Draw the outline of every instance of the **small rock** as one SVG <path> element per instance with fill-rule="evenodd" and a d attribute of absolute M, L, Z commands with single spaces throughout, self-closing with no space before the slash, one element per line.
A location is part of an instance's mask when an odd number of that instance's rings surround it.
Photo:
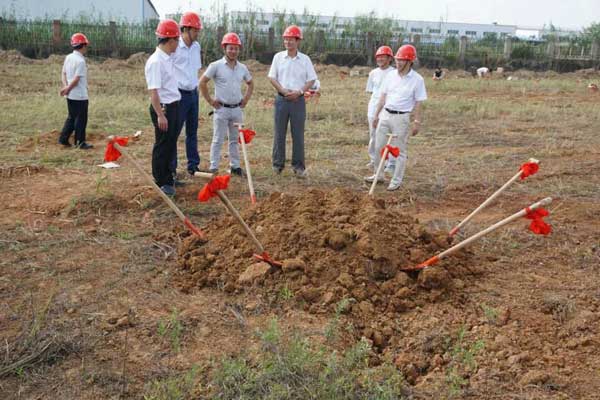
<path fill-rule="evenodd" d="M 337 282 L 342 286 L 348 289 L 352 288 L 354 285 L 353 279 L 351 275 L 347 273 L 343 272 L 345 273 L 341 273 L 337 279 Z"/>
<path fill-rule="evenodd" d="M 419 286 L 420 286 L 426 289 L 431 289 L 442 288 L 448 285 L 450 281 L 450 276 L 446 270 L 438 267 L 431 267 L 423 270 L 419 275 L 418 280 Z"/>
<path fill-rule="evenodd" d="M 347 246 L 352 240 L 349 234 L 343 231 L 335 229 L 330 229 L 326 234 L 324 240 L 325 244 L 334 250 L 340 250 Z"/>
<path fill-rule="evenodd" d="M 327 305 L 333 302 L 335 298 L 335 294 L 332 292 L 326 292 L 322 297 L 322 302 Z"/>
<path fill-rule="evenodd" d="M 301 290 L 299 294 L 301 298 L 302 298 L 308 302 L 313 302 L 321 296 L 321 292 L 322 291 L 317 288 L 303 288 L 305 289 Z"/>
<path fill-rule="evenodd" d="M 250 284 L 257 280 L 264 278 L 268 274 L 270 270 L 270 265 L 264 262 L 261 262 L 250 265 L 238 278 L 238 283 L 243 284 Z"/>
<path fill-rule="evenodd" d="M 248 311 L 254 311 L 258 306 L 258 302 L 254 301 L 250 301 L 245 305 L 245 309 Z"/>
<path fill-rule="evenodd" d="M 283 272 L 288 273 L 294 271 L 305 271 L 306 267 L 306 263 L 303 260 L 295 258 L 293 259 L 288 259 L 284 260 L 282 264 L 282 268 Z"/>
<path fill-rule="evenodd" d="M 412 294 L 412 290 L 410 288 L 406 287 L 403 287 L 396 291 L 395 296 L 401 299 L 409 298 Z"/>
<path fill-rule="evenodd" d="M 131 325 L 130 322 L 128 315 L 123 317 L 119 318 L 116 323 L 116 326 L 119 327 L 126 327 Z"/>

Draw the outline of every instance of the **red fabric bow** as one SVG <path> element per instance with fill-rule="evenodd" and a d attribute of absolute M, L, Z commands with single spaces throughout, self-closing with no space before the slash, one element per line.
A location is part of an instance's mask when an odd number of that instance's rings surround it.
<path fill-rule="evenodd" d="M 239 131 L 243 134 L 244 140 L 246 144 L 250 143 L 255 136 L 256 134 L 256 132 L 252 130 L 248 129 L 242 129 Z M 241 140 L 238 136 L 238 143 L 241 143 Z"/>
<path fill-rule="evenodd" d="M 544 217 L 549 216 L 549 212 L 543 208 L 539 208 L 535 210 L 531 210 L 527 206 L 525 218 L 533 220 L 528 228 L 535 234 L 547 235 L 551 233 L 552 227 L 543 220 Z"/>
<path fill-rule="evenodd" d="M 201 202 L 206 202 L 211 198 L 217 195 L 217 190 L 223 190 L 227 189 L 230 179 L 230 175 L 225 175 L 221 176 L 216 176 L 202 188 L 198 194 L 198 200 Z"/>
<path fill-rule="evenodd" d="M 395 157 L 398 157 L 400 153 L 400 151 L 399 147 L 396 147 L 389 144 L 383 147 L 380 153 L 382 157 L 386 148 L 388 149 L 388 153 L 386 155 L 386 160 L 388 159 L 390 154 Z"/>
<path fill-rule="evenodd" d="M 520 179 L 523 180 L 529 176 L 534 174 L 538 172 L 539 168 L 539 164 L 537 163 L 531 162 L 527 162 L 522 165 L 520 169 L 522 170 Z"/>
<path fill-rule="evenodd" d="M 116 143 L 122 146 L 126 146 L 128 142 L 129 138 L 127 137 L 120 137 L 116 136 L 108 142 L 104 157 L 104 160 L 107 162 L 117 161 L 121 156 L 121 152 L 115 148 L 114 143 Z"/>

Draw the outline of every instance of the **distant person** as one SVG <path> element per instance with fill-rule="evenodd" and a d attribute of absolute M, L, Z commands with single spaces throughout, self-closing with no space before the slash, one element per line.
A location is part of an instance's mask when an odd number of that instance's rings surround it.
<path fill-rule="evenodd" d="M 485 67 L 481 67 L 476 70 L 476 72 L 478 77 L 481 78 L 485 78 L 490 76 L 491 74 L 489 68 Z"/>
<path fill-rule="evenodd" d="M 200 160 L 198 149 L 198 140 L 197 136 L 199 107 L 198 82 L 198 71 L 202 68 L 201 57 L 201 47 L 197 40 L 202 26 L 200 18 L 195 12 L 187 12 L 182 15 L 179 25 L 181 32 L 178 46 L 173 56 L 174 69 L 181 98 L 179 106 L 179 129 L 176 142 L 185 123 L 186 135 L 185 143 L 187 162 L 187 170 L 190 175 L 199 170 Z M 177 144 L 174 149 L 170 167 L 176 183 L 178 183 L 176 176 L 177 164 Z"/>
<path fill-rule="evenodd" d="M 152 172 L 155 182 L 166 195 L 175 196 L 174 179 L 171 168 L 171 164 L 177 141 L 177 135 L 180 130 L 179 123 L 179 105 L 181 94 L 178 89 L 178 82 L 175 74 L 172 55 L 179 45 L 180 29 L 177 23 L 171 19 L 166 19 L 159 22 L 155 33 L 158 39 L 158 45 L 155 51 L 148 59 L 145 66 L 145 75 L 151 103 L 149 111 L 155 130 L 155 140 L 152 151 Z"/>
<path fill-rule="evenodd" d="M 232 175 L 244 176 L 244 172 L 240 166 L 240 161 L 238 141 L 239 133 L 235 123 L 243 123 L 243 110 L 252 96 L 254 85 L 251 74 L 246 66 L 237 60 L 242 44 L 239 36 L 235 33 L 226 33 L 221 42 L 221 46 L 224 52 L 224 57 L 210 64 L 200 79 L 200 87 L 202 95 L 209 105 L 214 108 L 213 119 L 213 137 L 210 152 L 210 161 L 209 172 L 217 173 L 221 157 L 221 151 L 226 135 L 229 143 L 229 153 L 230 171 Z M 214 97 L 210 96 L 208 89 L 209 80 L 214 80 Z M 242 94 L 241 86 L 245 82 L 247 86 L 246 94 Z"/>
<path fill-rule="evenodd" d="M 377 175 L 377 167 L 381 158 L 381 153 L 388 140 L 387 134 L 397 135 L 391 141 L 392 146 L 399 147 L 400 151 L 392 178 L 386 190 L 393 191 L 400 189 L 405 169 L 407 157 L 407 148 L 411 115 L 413 115 L 412 136 L 418 134 L 421 123 L 421 103 L 427 99 L 427 95 L 423 77 L 411 68 L 417 56 L 415 47 L 411 45 L 402 45 L 395 55 L 396 71 L 386 75 L 382 86 L 380 99 L 376 109 L 373 124 L 376 129 L 376 142 L 374 166 L 375 174 L 364 179 L 368 182 L 383 182 L 383 177 Z"/>
<path fill-rule="evenodd" d="M 71 38 L 70 42 L 73 52 L 66 57 L 63 66 L 61 75 L 63 86 L 60 92 L 60 96 L 67 96 L 68 116 L 65 122 L 57 143 L 69 148 L 71 145 L 69 141 L 70 135 L 75 131 L 74 145 L 78 148 L 84 150 L 94 147 L 86 142 L 86 131 L 88 116 L 88 104 L 87 65 L 85 59 L 89 43 L 87 37 L 82 33 L 75 33 Z"/>
<path fill-rule="evenodd" d="M 393 52 L 390 46 L 382 46 L 377 49 L 375 56 L 378 67 L 369 72 L 366 88 L 366 92 L 371 94 L 370 99 L 368 104 L 367 117 L 369 129 L 369 137 L 368 150 L 369 162 L 366 167 L 371 169 L 374 165 L 375 155 L 375 144 L 376 140 L 375 133 L 376 129 L 373 125 L 373 121 L 381 93 L 380 91 L 383 81 L 387 74 L 395 69 L 390 65 L 393 59 Z M 395 167 L 395 157 L 391 156 L 385 169 L 392 172 Z"/>
<path fill-rule="evenodd" d="M 435 71 L 434 72 L 432 79 L 435 81 L 439 81 L 443 79 L 445 76 L 445 74 L 441 67 L 437 67 Z"/>
<path fill-rule="evenodd" d="M 313 86 L 317 76 L 313 65 L 309 57 L 298 50 L 300 43 L 303 38 L 301 29 L 295 25 L 291 25 L 284 30 L 283 39 L 285 50 L 275 54 L 268 75 L 271 83 L 277 92 L 274 107 L 274 134 L 272 160 L 273 171 L 278 175 L 284 170 L 286 153 L 285 149 L 287 128 L 289 122 L 292 138 L 292 168 L 296 176 L 302 178 L 306 177 L 304 138 L 304 133 L 306 114 L 306 106 L 304 94 Z"/>

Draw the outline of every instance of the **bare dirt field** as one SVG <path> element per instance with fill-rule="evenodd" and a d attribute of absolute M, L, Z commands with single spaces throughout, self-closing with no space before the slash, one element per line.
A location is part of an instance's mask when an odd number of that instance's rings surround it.
<path fill-rule="evenodd" d="M 300 181 L 286 168 L 281 176 L 274 176 L 270 167 L 273 91 L 266 80 L 267 66 L 248 62 L 256 81 L 256 92 L 245 112 L 246 124 L 258 133 L 249 148 L 258 199 L 256 207 L 250 204 L 246 182 L 233 176 L 227 194 L 271 254 L 285 265 L 269 272 L 254 264 L 252 243 L 216 198 L 204 204 L 195 199 L 203 181 L 182 176 L 187 185 L 178 189 L 175 202 L 190 219 L 207 233 L 207 241 L 192 236 L 125 158 L 117 170 L 99 169 L 108 135 L 130 135 L 141 129 L 143 136 L 128 147 L 149 172 L 153 137 L 141 59 L 89 63 L 90 115 L 87 134 L 93 150 L 64 149 L 56 143 L 67 110 L 58 93 L 62 58 L 29 62 L 13 52 L 0 54 L 0 98 L 2 105 L 0 172 L 0 393 L 1 399 L 182 399 L 195 398 L 252 399 L 391 398 L 436 399 L 600 399 L 600 94 L 588 90 L 587 85 L 600 79 L 593 71 L 563 75 L 519 72 L 481 81 L 452 70 L 445 81 L 433 82 L 429 71 L 423 71 L 428 91 L 422 131 L 410 140 L 407 172 L 401 190 L 389 194 L 380 184 L 373 199 L 368 198 L 366 141 L 366 69 L 317 66 L 323 96 L 309 101 L 306 136 L 308 178 Z M 400 272 L 449 247 L 445 234 L 514 174 L 530 156 L 541 160 L 539 173 L 515 184 L 463 229 L 458 241 L 547 196 L 554 198 L 547 220 L 554 230 L 550 236 L 533 235 L 527 228 L 529 221 L 521 218 L 421 274 Z M 203 168 L 207 163 L 213 126 L 204 101 L 201 105 L 199 143 Z M 351 355 L 355 357 L 353 381 L 345 380 Z M 185 171 L 184 144 L 179 138 L 180 170 Z M 335 388 L 354 387 L 342 396 Z M 220 169 L 225 173 L 229 159 L 224 157 Z M 328 369 L 339 355 L 338 369 Z"/>

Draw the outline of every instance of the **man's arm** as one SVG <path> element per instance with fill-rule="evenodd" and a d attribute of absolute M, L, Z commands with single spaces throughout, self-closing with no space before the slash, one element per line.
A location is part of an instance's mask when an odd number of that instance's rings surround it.
<path fill-rule="evenodd" d="M 149 89 L 150 97 L 152 106 L 158 118 L 158 122 L 159 130 L 166 132 L 168 129 L 168 122 L 165 116 L 160 103 L 160 99 L 158 93 L 158 89 Z"/>
<path fill-rule="evenodd" d="M 254 87 L 254 83 L 253 80 L 251 80 L 246 82 L 247 86 L 246 94 L 242 100 L 241 108 L 243 108 L 246 106 L 250 99 L 252 95 Z"/>
<path fill-rule="evenodd" d="M 68 95 L 71 90 L 78 84 L 80 80 L 80 76 L 76 76 L 72 81 L 70 84 L 66 85 L 66 73 L 63 80 L 63 84 L 65 85 L 61 90 L 59 95 L 64 96 Z"/>
<path fill-rule="evenodd" d="M 421 116 L 421 103 L 423 102 L 417 101 L 414 106 L 412 114 L 414 115 L 413 121 L 413 125 L 412 134 L 413 136 L 418 134 L 422 121 Z"/>
<path fill-rule="evenodd" d="M 221 105 L 217 100 L 212 98 L 209 93 L 208 88 L 208 83 L 210 79 L 205 75 L 203 75 L 200 79 L 199 84 L 201 93 L 203 97 L 207 102 L 211 106 L 216 109 L 220 109 Z"/>
<path fill-rule="evenodd" d="M 379 119 L 379 115 L 383 108 L 385 104 L 386 98 L 386 94 L 382 94 L 380 97 L 376 110 L 373 121 L 373 128 L 377 128 L 378 123 Z"/>
<path fill-rule="evenodd" d="M 276 90 L 278 93 L 285 96 L 286 95 L 290 92 L 290 90 L 283 88 L 279 82 L 274 78 L 270 78 L 269 76 L 269 80 L 272 85 Z"/>

